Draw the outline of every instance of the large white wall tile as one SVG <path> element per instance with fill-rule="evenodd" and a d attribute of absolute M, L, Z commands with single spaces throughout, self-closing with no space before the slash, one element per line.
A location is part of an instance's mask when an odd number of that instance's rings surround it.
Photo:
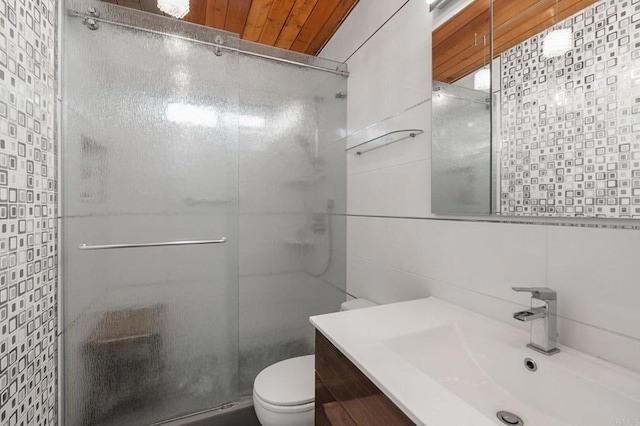
<path fill-rule="evenodd" d="M 384 97 L 387 81 L 385 61 L 375 51 L 360 50 L 348 63 L 350 75 L 348 82 L 347 132 L 350 134 L 386 118 L 386 104 L 381 101 Z"/>
<path fill-rule="evenodd" d="M 349 174 L 347 183 L 348 191 L 347 210 L 348 214 L 382 216 L 425 217 L 430 215 L 430 173 L 429 160 L 420 160 L 412 162 L 355 174 Z"/>
<path fill-rule="evenodd" d="M 387 215 L 405 217 L 424 217 L 430 214 L 431 185 L 430 184 L 430 160 L 421 160 L 408 163 L 406 163 L 386 168 L 385 191 L 384 198 L 387 206 L 386 211 Z"/>
<path fill-rule="evenodd" d="M 640 339 L 640 310 L 637 305 L 640 300 L 640 285 L 638 255 L 640 251 L 640 232 L 628 230 L 550 227 L 549 232 L 548 253 L 549 285 L 559 292 L 559 311 L 561 315 Z"/>
<path fill-rule="evenodd" d="M 454 226 L 440 226 L 432 221 L 407 219 L 390 219 L 389 224 L 389 252 L 388 263 L 404 270 L 423 276 L 451 283 L 468 283 L 470 279 L 470 271 L 462 265 L 465 255 L 458 248 L 465 245 L 459 238 L 459 234 Z"/>
<path fill-rule="evenodd" d="M 558 336 L 559 342 L 570 347 L 603 359 L 634 371 L 640 371 L 638 364 L 638 354 L 640 354 L 640 341 L 636 339 L 630 338 L 575 321 L 558 319 Z"/>
<path fill-rule="evenodd" d="M 387 215 L 387 203 L 385 198 L 387 185 L 387 174 L 385 169 L 378 169 L 372 171 L 349 175 L 347 181 L 347 213 L 358 215 Z"/>
<path fill-rule="evenodd" d="M 396 53 L 385 65 L 385 73 L 384 100 L 386 104 L 385 115 L 387 117 L 404 110 L 422 101 L 431 97 L 431 43 L 427 42 L 419 46 L 414 50 L 397 49 L 397 45 L 394 46 Z"/>
<path fill-rule="evenodd" d="M 357 5 L 351 12 L 345 21 L 341 24 L 340 29 L 329 41 L 321 51 L 318 56 L 337 61 L 346 61 L 348 57 L 387 21 L 407 0 L 360 0 Z"/>
<path fill-rule="evenodd" d="M 466 261 L 465 265 L 473 271 L 470 289 L 482 289 L 482 292 L 518 303 L 528 302 L 528 298 L 523 299 L 521 294 L 515 293 L 510 287 L 517 286 L 542 286 L 547 282 L 545 250 L 547 236 L 545 227 L 526 225 L 464 222 L 469 231 L 463 241 L 470 256 Z"/>
<path fill-rule="evenodd" d="M 347 290 L 350 294 L 359 298 L 364 298 L 378 304 L 391 303 L 425 297 L 429 295 L 425 278 L 396 269 L 384 264 L 348 255 L 347 260 L 347 277 L 348 285 Z"/>
<path fill-rule="evenodd" d="M 348 83 L 349 102 L 348 111 L 348 132 L 352 133 L 374 123 L 378 122 L 429 98 L 431 91 L 431 42 L 430 19 L 426 2 L 411 0 L 363 46 L 359 48 L 348 61 L 350 75 Z"/>
<path fill-rule="evenodd" d="M 382 262 L 387 262 L 389 246 L 388 241 L 388 227 L 389 221 L 381 220 L 378 218 L 352 216 L 348 218 L 347 229 L 347 238 L 348 242 L 347 249 L 347 253 L 351 255 L 373 261 Z"/>

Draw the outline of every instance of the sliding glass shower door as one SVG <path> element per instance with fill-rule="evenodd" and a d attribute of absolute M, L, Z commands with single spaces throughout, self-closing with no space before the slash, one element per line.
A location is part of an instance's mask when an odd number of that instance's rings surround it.
<path fill-rule="evenodd" d="M 238 152 L 238 52 L 217 49 L 207 41 L 221 36 L 228 47 L 238 41 L 228 34 L 154 17 L 101 4 L 98 11 L 101 17 L 94 23 L 69 11 L 64 18 L 61 107 L 62 117 L 62 257 L 63 261 L 65 425 L 137 425 L 150 424 L 222 405 L 237 398 L 238 338 Z M 199 32 L 195 41 L 188 32 Z"/>

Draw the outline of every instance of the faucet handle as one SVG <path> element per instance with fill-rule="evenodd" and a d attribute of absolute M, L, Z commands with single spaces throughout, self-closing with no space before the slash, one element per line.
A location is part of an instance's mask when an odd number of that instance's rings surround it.
<path fill-rule="evenodd" d="M 545 287 L 512 287 L 513 290 L 517 292 L 528 292 L 532 293 L 532 297 L 541 300 L 549 301 L 557 299 L 557 294 L 555 290 Z"/>

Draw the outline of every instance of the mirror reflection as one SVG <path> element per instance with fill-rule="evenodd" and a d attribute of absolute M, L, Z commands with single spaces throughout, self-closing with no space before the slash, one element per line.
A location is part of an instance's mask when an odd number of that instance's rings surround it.
<path fill-rule="evenodd" d="M 612 0 L 590 1 L 565 1 L 541 2 L 520 11 L 509 23 L 495 26 L 494 38 L 500 64 L 496 71 L 500 79 L 496 135 L 500 173 L 496 183 L 500 198 L 497 212 L 502 215 L 573 217 L 634 218 L 640 216 L 640 145 L 637 133 L 640 128 L 640 61 L 640 51 L 632 39 L 637 32 L 633 17 L 635 8 L 631 1 Z M 514 29 L 523 30 L 516 44 L 503 42 Z M 495 13 L 498 17 L 502 10 L 495 1 Z"/>
<path fill-rule="evenodd" d="M 492 38 L 492 122 L 493 165 L 487 163 L 485 169 L 493 169 L 492 183 L 486 194 L 495 194 L 491 205 L 493 214 L 505 216 L 522 216 L 632 218 L 640 217 L 640 98 L 640 50 L 635 43 L 636 25 L 633 18 L 635 6 L 628 0 L 550 0 L 526 1 L 494 0 Z M 485 64 L 480 52 L 465 57 L 460 50 L 441 56 L 444 50 L 436 50 L 436 33 L 449 23 L 464 16 L 468 23 L 464 32 L 470 46 L 482 20 L 471 12 L 487 5 L 481 1 L 474 1 L 434 32 L 434 80 L 439 77 L 445 83 L 468 81 L 471 73 Z M 434 213 L 462 214 L 467 212 L 466 206 L 454 203 L 444 204 L 434 196 Z M 438 121 L 437 92 L 434 92 L 434 153 L 440 151 L 435 146 L 448 124 Z M 452 131 L 446 144 L 454 144 L 472 159 L 476 153 L 463 147 L 465 143 L 454 139 Z M 460 127 L 467 125 L 468 117 L 465 110 L 459 109 L 457 119 L 451 118 Z M 460 70 L 464 75 L 452 75 L 448 81 L 440 71 L 444 69 Z M 445 188 L 448 181 L 444 175 L 434 176 L 434 184 Z M 434 161 L 441 163 L 433 171 L 440 173 L 447 160 L 434 155 Z M 453 57 L 459 57 L 459 65 L 453 66 Z M 434 195 L 443 193 L 434 186 Z M 446 60 L 449 66 L 437 65 Z"/>
<path fill-rule="evenodd" d="M 432 143 L 432 212 L 438 214 L 489 214 L 491 206 L 490 153 L 491 130 L 489 93 L 491 85 L 490 58 L 490 0 L 479 0 L 472 3 L 452 18 L 433 31 L 433 77 L 432 116 L 433 120 Z"/>

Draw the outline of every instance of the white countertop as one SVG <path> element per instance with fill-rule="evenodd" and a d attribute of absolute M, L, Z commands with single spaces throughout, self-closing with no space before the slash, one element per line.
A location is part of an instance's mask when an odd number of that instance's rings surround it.
<path fill-rule="evenodd" d="M 405 368 L 406 362 L 396 354 L 385 347 L 380 341 L 393 338 L 401 334 L 407 334 L 424 330 L 424 325 L 421 321 L 427 312 L 431 318 L 445 307 L 450 309 L 451 305 L 433 298 L 428 298 L 399 303 L 310 317 L 311 323 L 372 381 L 411 419 L 418 424 L 431 425 L 445 425 L 452 424 L 450 407 L 463 406 L 456 412 L 456 420 L 464 424 L 478 426 L 495 426 L 494 422 L 488 420 L 472 407 L 460 402 L 459 398 L 449 392 L 436 382 L 410 368 Z M 444 323 L 451 315 L 447 312 L 442 318 Z"/>
<path fill-rule="evenodd" d="M 399 337 L 458 324 L 470 330 L 488 330 L 487 335 L 500 340 L 501 348 L 499 353 L 508 352 L 510 358 L 518 357 L 518 367 L 522 367 L 522 359 L 529 356 L 545 364 L 547 372 L 559 366 L 566 370 L 568 364 L 575 366 L 571 368 L 581 374 L 585 371 L 597 370 L 595 374 L 585 373 L 586 380 L 599 380 L 597 392 L 602 387 L 624 393 L 625 398 L 640 398 L 640 376 L 633 373 L 627 381 L 628 371 L 564 347 L 561 353 L 550 357 L 541 356 L 523 347 L 529 340 L 528 333 L 432 297 L 417 300 L 310 317 L 310 322 L 373 382 L 411 419 L 419 425 L 438 426 L 456 425 L 493 426 L 501 424 L 495 417 L 481 411 L 448 389 L 441 383 L 419 369 L 396 351 L 390 349 L 388 342 Z M 572 423 L 561 417 L 550 418 L 551 422 L 546 422 L 545 407 L 535 407 L 540 409 L 540 418 L 528 413 L 534 420 L 525 423 L 540 425 L 553 424 L 563 425 Z M 501 370 L 501 355 L 489 352 Z M 537 377 L 549 381 L 549 373 L 539 373 Z M 632 413 L 636 407 L 632 401 Z M 526 381 L 532 376 L 524 376 Z"/>

